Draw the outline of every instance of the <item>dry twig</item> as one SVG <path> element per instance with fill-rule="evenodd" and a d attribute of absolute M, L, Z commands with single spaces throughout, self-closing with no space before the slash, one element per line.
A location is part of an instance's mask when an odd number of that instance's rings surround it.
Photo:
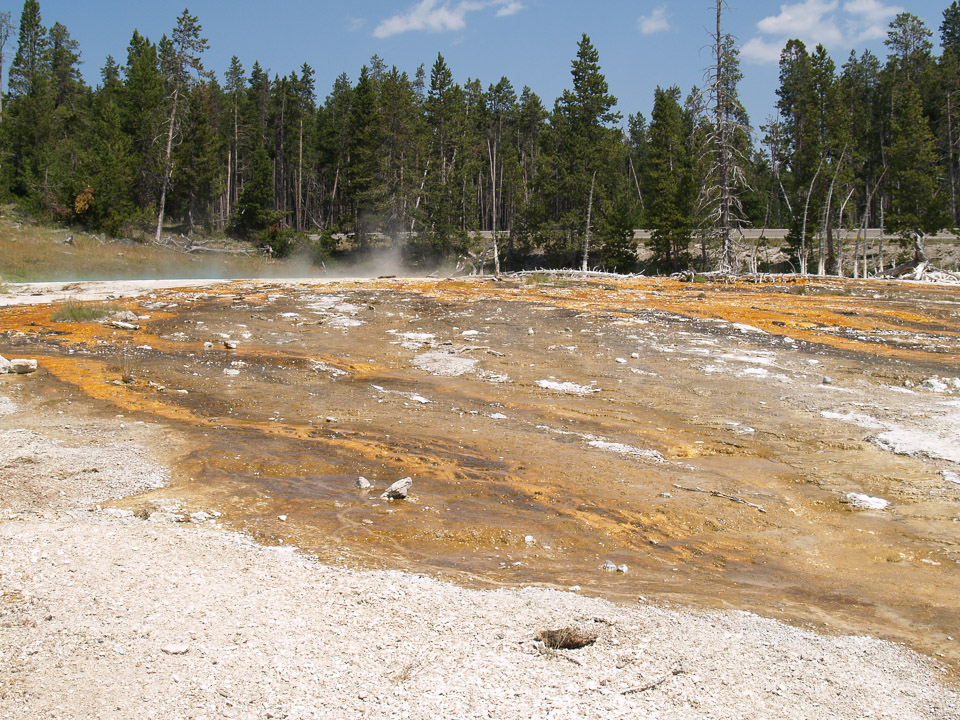
<path fill-rule="evenodd" d="M 765 514 L 766 510 L 762 506 L 742 499 L 738 497 L 713 490 L 709 490 L 697 487 L 689 487 L 680 485 L 674 483 L 674 487 L 686 491 L 704 493 L 716 497 L 725 499 L 752 507 Z"/>
<path fill-rule="evenodd" d="M 678 661 L 665 675 L 653 681 L 647 683 L 641 686 L 632 687 L 622 691 L 621 695 L 644 692 L 648 690 L 653 689 L 665 683 L 669 678 L 683 673 L 682 663 Z"/>

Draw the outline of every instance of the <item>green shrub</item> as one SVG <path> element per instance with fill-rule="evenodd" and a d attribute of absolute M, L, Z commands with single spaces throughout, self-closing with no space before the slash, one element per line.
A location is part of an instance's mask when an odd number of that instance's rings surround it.
<path fill-rule="evenodd" d="M 67 300 L 51 316 L 51 322 L 79 322 L 96 321 L 118 312 L 121 308 L 115 305 L 87 304 L 77 303 L 72 300 Z"/>

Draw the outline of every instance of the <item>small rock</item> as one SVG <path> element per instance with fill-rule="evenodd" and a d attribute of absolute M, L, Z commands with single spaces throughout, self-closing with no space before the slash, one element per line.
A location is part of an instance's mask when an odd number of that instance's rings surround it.
<path fill-rule="evenodd" d="M 0 356 L 0 374 L 6 374 L 12 371 L 10 369 L 11 362 L 1 355 Z"/>
<path fill-rule="evenodd" d="M 948 385 L 937 377 L 932 377 L 924 380 L 921 384 L 921 388 L 938 392 L 946 392 L 948 389 Z"/>
<path fill-rule="evenodd" d="M 532 335 L 531 336 L 535 334 L 535 332 L 533 328 L 529 328 L 528 331 L 528 335 Z"/>
<path fill-rule="evenodd" d="M 113 319 L 132 324 L 137 325 L 140 319 L 136 314 L 129 310 L 122 310 L 111 316 Z"/>
<path fill-rule="evenodd" d="M 206 341 L 204 344 L 204 348 L 208 350 L 212 349 L 214 348 L 214 344 L 210 341 Z"/>
<path fill-rule="evenodd" d="M 232 350 L 237 348 L 237 344 L 235 341 L 231 340 L 225 340 L 224 339 L 223 344 L 226 349 L 228 349 Z"/>
<path fill-rule="evenodd" d="M 235 368 L 225 368 L 222 373 L 229 376 L 239 376 L 241 371 Z"/>
<path fill-rule="evenodd" d="M 525 544 L 529 546 L 532 546 L 536 544 L 536 540 L 533 536 L 529 535 L 526 535 L 524 539 Z"/>
<path fill-rule="evenodd" d="M 621 358 L 617 357 L 615 361 L 619 364 L 623 364 L 627 363 L 627 360 L 625 358 Z"/>
<path fill-rule="evenodd" d="M 328 423 L 334 423 L 338 422 L 338 418 L 331 416 L 327 416 L 324 420 Z"/>
<path fill-rule="evenodd" d="M 635 359 L 639 359 L 640 356 L 639 353 L 635 352 L 633 353 L 631 353 L 631 358 Z"/>
<path fill-rule="evenodd" d="M 356 482 L 356 487 L 359 489 L 368 489 L 372 487 L 372 483 L 369 480 L 362 476 L 360 476 Z"/>
<path fill-rule="evenodd" d="M 615 572 L 617 569 L 617 565 L 611 561 L 607 559 L 600 568 L 603 570 L 609 572 Z"/>
<path fill-rule="evenodd" d="M 846 501 L 841 501 L 860 509 L 879 510 L 884 510 L 890 505 L 889 501 L 881 498 L 873 497 L 864 494 L 851 492 L 846 494 Z"/>
<path fill-rule="evenodd" d="M 212 519 L 211 515 L 203 511 L 199 511 L 190 514 L 189 518 L 191 522 L 196 523 L 201 523 L 206 521 Z"/>
<path fill-rule="evenodd" d="M 626 574 L 628 570 L 628 566 L 626 564 L 622 564 L 616 567 L 616 569 L 618 573 L 622 574 Z"/>
<path fill-rule="evenodd" d="M 132 518 L 134 515 L 133 511 L 116 508 L 107 508 L 102 510 L 102 514 L 114 518 L 121 519 Z"/>
<path fill-rule="evenodd" d="M 27 374 L 35 372 L 38 368 L 38 363 L 36 359 L 14 359 L 9 361 L 9 372 L 16 374 Z"/>
<path fill-rule="evenodd" d="M 161 647 L 163 653 L 170 655 L 183 655 L 189 653 L 189 646 L 182 644 L 172 644 Z"/>
<path fill-rule="evenodd" d="M 396 482 L 387 488 L 385 492 L 381 495 L 381 499 L 387 500 L 402 499 L 407 499 L 409 489 L 412 485 L 413 481 L 411 477 L 407 477 Z"/>
<path fill-rule="evenodd" d="M 287 515 L 279 515 L 278 518 L 279 521 L 284 522 L 287 520 Z"/>
<path fill-rule="evenodd" d="M 822 384 L 825 385 L 830 385 L 834 384 L 834 380 L 829 376 L 824 376 L 822 380 Z"/>
<path fill-rule="evenodd" d="M 110 320 L 107 324 L 111 327 L 124 330 L 131 331 L 138 329 L 139 325 L 134 324 L 125 322 L 120 320 Z"/>

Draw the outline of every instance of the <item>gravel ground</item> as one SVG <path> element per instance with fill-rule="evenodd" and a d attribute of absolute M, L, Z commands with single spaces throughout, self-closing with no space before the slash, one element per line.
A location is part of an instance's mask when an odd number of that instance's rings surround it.
<path fill-rule="evenodd" d="M 955 719 L 960 702 L 955 683 L 935 662 L 897 645 L 871 638 L 826 636 L 741 612 L 703 612 L 618 604 L 542 588 L 476 591 L 402 572 L 364 571 L 323 565 L 288 548 L 266 548 L 219 527 L 214 519 L 178 523 L 174 512 L 159 512 L 146 520 L 96 504 L 163 484 L 168 473 L 145 448 L 164 445 L 161 428 L 86 415 L 80 406 L 39 402 L 30 396 L 30 376 L 1 376 L 0 381 L 0 718 L 657 718 L 932 718 Z M 579 650 L 551 650 L 535 639 L 539 631 L 569 627 L 597 636 L 595 642 Z"/>

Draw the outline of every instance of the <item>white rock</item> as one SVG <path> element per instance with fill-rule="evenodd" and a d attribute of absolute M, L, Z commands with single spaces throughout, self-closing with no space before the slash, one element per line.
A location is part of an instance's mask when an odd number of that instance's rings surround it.
<path fill-rule="evenodd" d="M 606 560 L 601 567 L 602 570 L 609 572 L 613 572 L 617 571 L 617 565 L 610 560 Z"/>
<path fill-rule="evenodd" d="M 138 329 L 139 325 L 118 320 L 112 320 L 107 324 L 111 327 L 124 330 L 131 331 Z"/>
<path fill-rule="evenodd" d="M 191 522 L 196 523 L 201 523 L 206 521 L 212 519 L 212 516 L 206 512 L 202 511 L 198 511 L 190 514 L 189 518 Z"/>
<path fill-rule="evenodd" d="M 541 388 L 560 392 L 578 395 L 583 395 L 600 392 L 601 388 L 590 386 L 584 386 L 569 382 L 560 382 L 549 380 L 539 380 L 535 382 Z"/>
<path fill-rule="evenodd" d="M 529 546 L 532 546 L 536 544 L 536 539 L 531 535 L 526 535 L 524 539 L 525 544 Z"/>
<path fill-rule="evenodd" d="M 947 470 L 943 470 L 942 473 L 944 479 L 948 482 L 954 483 L 960 485 L 960 475 L 954 472 Z"/>
<path fill-rule="evenodd" d="M 359 489 L 368 489 L 372 487 L 372 483 L 366 478 L 361 475 L 356 481 L 356 487 Z"/>
<path fill-rule="evenodd" d="M 922 389 L 931 390 L 937 392 L 946 392 L 948 389 L 948 385 L 937 377 L 932 377 L 924 380 L 921 384 Z"/>
<path fill-rule="evenodd" d="M 380 497 L 385 500 L 403 499 L 407 499 L 409 489 L 412 485 L 413 481 L 411 477 L 406 477 L 390 485 Z"/>
<path fill-rule="evenodd" d="M 223 344 L 226 349 L 235 349 L 237 348 L 237 344 L 235 341 L 231 340 L 225 340 L 224 339 Z"/>
<path fill-rule="evenodd" d="M 241 371 L 235 368 L 226 368 L 223 370 L 223 374 L 229 376 L 239 376 Z"/>
<path fill-rule="evenodd" d="M 626 564 L 622 564 L 616 567 L 617 572 L 623 574 L 627 573 L 628 569 L 628 567 Z"/>
<path fill-rule="evenodd" d="M 881 498 L 873 497 L 864 494 L 851 492 L 846 494 L 847 502 L 855 507 L 862 509 L 877 510 L 884 510 L 890 505 L 889 501 Z"/>
<path fill-rule="evenodd" d="M 131 518 L 135 515 L 132 511 L 118 508 L 107 508 L 102 510 L 102 514 L 106 516 L 121 519 Z"/>
<path fill-rule="evenodd" d="M 5 358 L 0 354 L 0 374 L 6 374 L 10 372 L 10 361 Z"/>
<path fill-rule="evenodd" d="M 279 521 L 283 522 L 287 520 L 287 515 L 279 515 L 278 518 Z"/>
<path fill-rule="evenodd" d="M 38 368 L 38 363 L 36 359 L 14 359 L 9 361 L 9 372 L 17 374 L 27 374 L 35 372 Z"/>
<path fill-rule="evenodd" d="M 172 644 L 161 647 L 163 653 L 170 655 L 183 655 L 189 653 L 189 646 L 182 644 Z"/>

